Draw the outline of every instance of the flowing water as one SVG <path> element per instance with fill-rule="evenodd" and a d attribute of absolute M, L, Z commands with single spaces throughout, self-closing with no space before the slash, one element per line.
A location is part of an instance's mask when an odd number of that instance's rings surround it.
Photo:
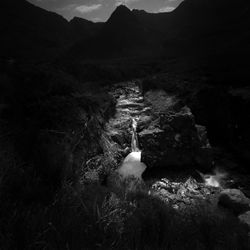
<path fill-rule="evenodd" d="M 139 86 L 132 82 L 124 82 L 126 83 L 116 84 L 111 91 L 111 94 L 116 97 L 117 101 L 116 108 L 116 114 L 109 122 L 106 126 L 106 130 L 111 137 L 121 138 L 119 144 L 124 148 L 129 146 L 129 151 L 127 155 L 123 161 L 118 169 L 118 173 L 123 177 L 134 176 L 140 179 L 147 166 L 141 161 L 141 157 L 140 144 L 137 133 L 137 124 L 140 118 L 150 115 L 150 107 L 145 104 L 143 96 L 140 90 Z M 215 170 L 215 174 L 205 175 L 201 173 L 198 174 L 206 185 L 216 187 L 220 186 L 223 181 L 229 177 L 223 172 L 217 172 Z M 159 173 L 158 179 L 169 176 L 169 175 Z M 190 174 L 183 171 L 183 174 L 186 176 Z M 178 174 L 180 177 L 181 173 Z M 124 137 L 126 139 L 124 142 Z"/>
<path fill-rule="evenodd" d="M 117 96 L 116 113 L 114 118 L 110 120 L 107 126 L 107 131 L 110 131 L 111 135 L 122 134 L 125 130 L 129 131 L 131 139 L 130 148 L 131 152 L 126 156 L 121 165 L 118 169 L 119 174 L 124 177 L 133 176 L 137 178 L 141 178 L 142 174 L 146 169 L 146 165 L 141 162 L 141 154 L 137 132 L 137 122 L 141 116 L 147 113 L 151 109 L 145 105 L 142 94 L 139 88 L 139 86 L 134 83 L 126 83 L 118 85 L 115 90 L 112 94 Z"/>

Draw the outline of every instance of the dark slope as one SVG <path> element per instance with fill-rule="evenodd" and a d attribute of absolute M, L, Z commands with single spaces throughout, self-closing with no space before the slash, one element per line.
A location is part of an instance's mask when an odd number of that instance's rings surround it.
<path fill-rule="evenodd" d="M 70 31 L 68 23 L 65 19 L 55 13 L 49 12 L 33 5 L 23 0 L 18 1 L 1 1 L 1 15 L 0 15 L 2 43 L 1 44 L 1 56 L 12 57 L 33 57 L 43 55 L 45 52 L 50 54 L 52 50 L 60 48 L 70 41 Z"/>
<path fill-rule="evenodd" d="M 127 7 L 123 6 L 119 6 L 114 12 L 108 20 L 103 29 L 101 35 L 101 37 L 105 44 L 105 47 L 111 50 L 118 52 L 124 53 L 128 49 L 136 49 L 138 50 L 149 42 L 147 35 L 147 31 L 146 31 L 141 23 L 135 15 Z"/>
<path fill-rule="evenodd" d="M 69 22 L 71 31 L 72 33 L 73 31 L 74 37 L 76 40 L 81 39 L 85 39 L 92 36 L 96 35 L 101 29 L 103 27 L 103 23 L 95 23 L 84 19 L 79 17 L 75 17 Z"/>
<path fill-rule="evenodd" d="M 195 50 L 200 43 L 202 50 L 205 46 L 209 50 L 214 46 L 213 50 L 217 49 L 220 50 L 222 45 L 224 46 L 236 39 L 238 34 L 239 35 L 247 29 L 247 24 L 242 20 L 247 17 L 246 12 L 250 5 L 249 1 L 243 0 L 238 1 L 236 6 L 235 1 L 231 0 L 212 1 L 210 0 L 184 0 L 176 10 L 172 12 L 171 24 L 168 26 L 170 31 L 166 33 L 166 41 L 183 41 L 183 45 L 188 45 L 192 50 L 192 45 Z"/>
<path fill-rule="evenodd" d="M 150 54 L 154 50 L 150 50 L 154 44 L 155 40 L 155 36 L 152 36 L 152 32 L 148 29 L 144 25 L 134 13 L 125 6 L 119 6 L 104 25 L 98 34 L 90 39 L 79 42 L 73 46 L 69 53 L 72 57 L 89 58 L 114 58 L 136 56 L 142 56 L 146 54 Z"/>
<path fill-rule="evenodd" d="M 24 0 L 6 0 L 0 2 L 0 27 L 1 39 L 0 56 L 3 58 L 41 59 L 47 59 L 58 55 L 62 49 L 72 44 L 77 40 L 88 35 L 95 31 L 95 26 L 99 26 L 99 24 L 95 25 L 94 23 L 81 19 L 73 19 L 70 24 L 66 19 L 55 13 L 50 12 L 35 6 Z"/>
<path fill-rule="evenodd" d="M 143 26 L 152 32 L 158 32 L 165 33 L 166 31 L 167 26 L 171 24 L 171 19 L 172 13 L 147 13 L 147 12 L 143 10 L 139 10 L 135 9 L 133 12 L 141 23 L 143 24 Z"/>
<path fill-rule="evenodd" d="M 218 54 L 225 55 L 230 51 L 234 54 L 238 54 L 238 50 L 243 51 L 249 50 L 248 42 L 249 38 L 249 1 L 245 0 L 240 0 L 235 7 L 234 0 L 223 0 L 219 1 L 203 0 L 185 0 L 172 13 L 161 13 L 155 14 L 137 10 L 130 11 L 126 6 L 119 6 L 114 12 L 97 35 L 90 40 L 76 44 L 71 51 L 72 55 L 82 58 L 102 58 L 157 55 L 164 55 L 167 57 L 180 57 L 187 56 L 195 58 L 198 56 L 209 56 Z"/>
<path fill-rule="evenodd" d="M 139 57 L 154 56 L 177 57 L 175 58 L 189 57 L 194 61 L 201 57 L 211 65 L 214 55 L 223 61 L 225 59 L 232 62 L 241 60 L 242 67 L 246 68 L 245 61 L 249 55 L 250 33 L 250 3 L 246 0 L 239 0 L 236 6 L 233 0 L 187 0 L 183 1 L 177 9 L 170 13 L 161 13 L 155 14 L 137 10 L 130 11 L 126 6 L 118 6 L 106 23 L 95 23 L 79 18 L 75 18 L 68 22 L 61 16 L 35 6 L 24 0 L 13 0 L 0 3 L 1 10 L 0 21 L 1 43 L 0 56 L 8 58 L 41 58 L 62 55 L 67 58 L 69 56 L 77 60 L 81 59 Z"/>

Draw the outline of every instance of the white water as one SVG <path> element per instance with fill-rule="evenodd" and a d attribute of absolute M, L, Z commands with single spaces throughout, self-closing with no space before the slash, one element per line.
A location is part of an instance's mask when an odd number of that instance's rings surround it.
<path fill-rule="evenodd" d="M 117 100 L 116 109 L 116 113 L 114 117 L 110 119 L 108 124 L 106 124 L 106 129 L 110 136 L 117 136 L 129 126 L 131 134 L 131 141 L 130 143 L 131 153 L 128 154 L 121 164 L 117 171 L 123 179 L 132 176 L 141 179 L 142 175 L 146 168 L 145 164 L 141 162 L 141 150 L 140 150 L 137 132 L 137 122 L 141 117 L 146 116 L 150 112 L 150 108 L 144 103 L 144 99 L 139 87 L 136 83 L 132 82 L 126 82 L 118 85 L 112 92 L 113 95 L 118 96 Z"/>
<path fill-rule="evenodd" d="M 201 176 L 206 186 L 219 187 L 223 186 L 222 185 L 223 180 L 227 177 L 227 173 L 223 172 L 218 169 L 215 169 L 211 175 L 205 174 L 207 175 L 200 173 L 202 172 L 197 171 Z"/>
<path fill-rule="evenodd" d="M 133 117 L 132 122 L 132 135 L 131 146 L 132 152 L 137 152 L 141 151 L 139 149 L 137 131 L 136 133 L 137 123 L 136 121 Z"/>
<path fill-rule="evenodd" d="M 147 169 L 145 164 L 141 162 L 141 152 L 139 148 L 138 138 L 136 130 L 137 126 L 137 123 L 135 119 L 132 119 L 132 130 L 131 149 L 133 151 L 129 154 L 127 156 L 118 170 L 118 173 L 124 178 L 128 178 L 126 177 L 132 176 L 141 180 L 143 172 Z"/>

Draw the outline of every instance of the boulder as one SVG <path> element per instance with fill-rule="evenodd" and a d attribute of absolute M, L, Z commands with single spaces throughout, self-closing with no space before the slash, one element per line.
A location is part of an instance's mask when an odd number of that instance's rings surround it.
<path fill-rule="evenodd" d="M 240 221 L 241 222 L 246 225 L 247 225 L 249 232 L 250 230 L 250 211 L 248 211 L 244 213 L 238 216 L 238 217 Z"/>
<path fill-rule="evenodd" d="M 213 159 L 212 150 L 206 135 L 206 127 L 196 125 L 194 117 L 190 109 L 186 106 L 181 106 L 174 97 L 170 97 L 163 93 L 159 94 L 157 90 L 156 92 L 148 92 L 145 98 L 152 109 L 151 119 L 145 118 L 140 124 L 143 129 L 139 133 L 139 140 L 142 151 L 142 161 L 149 167 L 178 167 L 198 165 L 205 169 L 210 169 Z"/>
<path fill-rule="evenodd" d="M 237 189 L 226 189 L 221 192 L 219 196 L 218 203 L 221 206 L 230 210 L 234 213 L 236 214 L 240 214 L 250 210 L 250 199 L 247 198 L 244 194 L 244 193 Z"/>

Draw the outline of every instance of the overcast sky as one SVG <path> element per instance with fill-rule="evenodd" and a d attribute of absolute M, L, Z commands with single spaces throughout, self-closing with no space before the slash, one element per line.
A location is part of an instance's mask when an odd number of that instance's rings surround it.
<path fill-rule="evenodd" d="M 149 12 L 166 12 L 171 11 L 180 4 L 183 0 L 27 0 L 30 2 L 45 9 L 56 12 L 62 15 L 69 20 L 76 16 L 80 17 L 94 21 L 106 21 L 116 7 L 122 3 L 126 5 L 131 9 L 143 9 Z"/>

